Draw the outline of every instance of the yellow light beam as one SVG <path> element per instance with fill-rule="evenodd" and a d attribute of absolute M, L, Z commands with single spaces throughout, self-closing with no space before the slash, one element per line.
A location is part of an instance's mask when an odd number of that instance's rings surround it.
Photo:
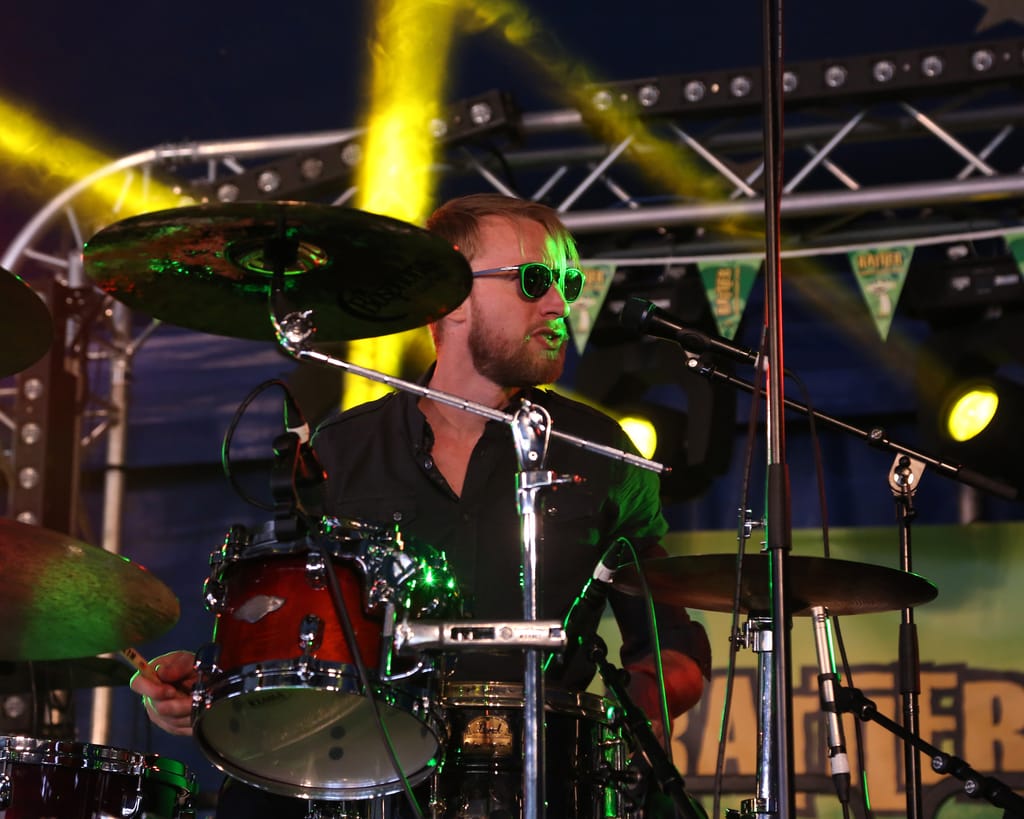
<path fill-rule="evenodd" d="M 34 196 L 53 194 L 111 164 L 114 160 L 86 144 L 48 125 L 25 109 L 5 100 L 0 100 L 0 119 L 5 123 L 0 132 L 0 178 L 8 188 L 24 190 Z M 127 186 L 124 174 L 112 174 L 98 179 L 83 193 L 85 209 L 93 218 L 109 220 L 111 213 L 115 211 L 124 216 L 175 206 L 181 203 L 181 196 L 170 187 L 149 180 L 144 184 L 133 178 Z"/>
<path fill-rule="evenodd" d="M 598 126 L 606 140 L 616 143 L 632 140 L 627 157 L 651 177 L 683 198 L 713 199 L 726 197 L 729 193 L 723 180 L 695 162 L 692 153 L 676 141 L 667 141 L 658 137 L 637 117 L 612 109 L 603 112 L 595 109 L 587 93 L 587 86 L 596 82 L 589 69 L 572 59 L 548 32 L 542 22 L 534 18 L 526 8 L 511 0 L 462 0 L 460 5 L 467 12 L 463 20 L 466 29 L 471 32 L 490 30 L 520 50 L 552 83 L 552 87 L 561 90 L 568 102 L 585 114 L 589 122 Z"/>
<path fill-rule="evenodd" d="M 435 198 L 433 170 L 437 146 L 428 125 L 442 110 L 455 7 L 449 0 L 378 0 L 372 51 L 372 66 L 367 94 L 370 105 L 365 117 L 366 135 L 363 157 L 357 172 L 358 208 L 422 225 Z M 349 343 L 348 358 L 362 366 L 390 374 L 398 373 L 410 345 L 421 342 L 422 329 L 385 338 L 360 340 Z M 350 407 L 378 397 L 389 391 L 386 385 L 347 375 L 343 379 L 343 407 Z"/>

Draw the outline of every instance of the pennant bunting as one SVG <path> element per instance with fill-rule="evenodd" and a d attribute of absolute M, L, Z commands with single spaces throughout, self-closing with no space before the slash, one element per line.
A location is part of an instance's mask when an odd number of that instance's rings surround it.
<path fill-rule="evenodd" d="M 1024 232 L 1019 232 L 1006 234 L 1004 238 L 1007 248 L 1014 258 L 1017 264 L 1020 275 L 1024 279 Z"/>
<path fill-rule="evenodd" d="M 730 339 L 734 339 L 740 324 L 747 299 L 761 267 L 762 260 L 754 258 L 735 260 L 723 259 L 698 261 L 697 265 L 717 327 L 720 336 Z"/>
<path fill-rule="evenodd" d="M 914 251 L 914 247 L 907 245 L 859 249 L 848 252 L 848 256 L 853 272 L 882 340 L 886 340 L 905 281 Z"/>

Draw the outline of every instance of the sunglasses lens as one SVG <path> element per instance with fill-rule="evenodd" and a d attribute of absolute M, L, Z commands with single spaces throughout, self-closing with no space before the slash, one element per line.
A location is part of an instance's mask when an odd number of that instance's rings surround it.
<path fill-rule="evenodd" d="M 568 303 L 574 302 L 580 296 L 585 279 L 584 275 L 580 270 L 573 268 L 569 268 L 565 270 L 563 281 L 563 296 Z"/>
<path fill-rule="evenodd" d="M 553 273 L 545 264 L 531 263 L 522 266 L 520 276 L 523 293 L 529 298 L 534 299 L 541 298 L 551 286 L 553 278 Z"/>

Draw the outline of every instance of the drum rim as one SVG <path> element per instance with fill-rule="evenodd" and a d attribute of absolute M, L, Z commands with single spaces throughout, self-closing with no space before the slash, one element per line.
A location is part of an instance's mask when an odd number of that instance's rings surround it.
<path fill-rule="evenodd" d="M 438 699 L 442 708 L 499 708 L 522 709 L 524 697 L 524 686 L 518 683 L 495 681 L 449 681 L 442 681 Z M 545 687 L 545 710 L 556 713 L 563 713 L 603 723 L 610 724 L 614 719 L 611 715 L 617 707 L 612 700 L 590 692 L 572 692 L 565 689 Z"/>
<path fill-rule="evenodd" d="M 93 770 L 102 772 L 135 776 L 142 775 L 146 768 L 145 755 L 119 747 L 57 739 L 44 739 L 21 735 L 0 736 L 0 761 L 7 762 Z"/>

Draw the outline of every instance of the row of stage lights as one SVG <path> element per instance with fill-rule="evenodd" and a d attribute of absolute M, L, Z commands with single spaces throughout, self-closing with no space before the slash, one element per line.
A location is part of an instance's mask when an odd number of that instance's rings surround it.
<path fill-rule="evenodd" d="M 352 176 L 363 159 L 363 145 L 359 136 L 347 140 L 272 161 L 221 180 L 196 182 L 190 192 L 199 201 L 235 202 L 272 199 L 299 195 L 312 199 L 323 193 L 337 190 L 340 184 Z M 450 145 L 500 134 L 517 134 L 521 122 L 519 111 L 508 94 L 498 90 L 489 91 L 448 105 L 442 115 L 431 120 L 427 125 L 430 134 L 441 144 Z"/>
<path fill-rule="evenodd" d="M 783 90 L 788 107 L 834 99 L 841 96 L 875 98 L 913 91 L 946 90 L 954 86 L 1024 76 L 1024 40 L 1008 40 L 786 65 L 783 75 Z M 647 117 L 695 114 L 732 109 L 756 108 L 761 102 L 762 71 L 758 68 L 629 80 L 592 85 L 582 96 L 590 102 L 591 112 L 583 111 L 584 118 L 618 112 Z M 351 177 L 363 158 L 361 139 L 357 137 L 273 161 L 220 180 L 196 180 L 190 193 L 200 201 L 234 202 L 301 196 L 312 198 L 336 190 Z M 432 136 L 446 146 L 503 134 L 520 136 L 521 114 L 508 93 L 493 90 L 449 104 L 443 115 L 425 124 Z"/>
<path fill-rule="evenodd" d="M 784 68 L 782 82 L 784 94 L 789 102 L 827 100 L 841 94 L 873 95 L 967 84 L 982 79 L 1024 76 L 1024 41 L 1000 41 L 991 43 L 960 45 L 925 50 L 791 64 Z M 622 81 L 594 86 L 588 98 L 595 111 L 625 110 L 642 115 L 667 115 L 759 104 L 761 99 L 762 72 L 759 68 Z"/>

